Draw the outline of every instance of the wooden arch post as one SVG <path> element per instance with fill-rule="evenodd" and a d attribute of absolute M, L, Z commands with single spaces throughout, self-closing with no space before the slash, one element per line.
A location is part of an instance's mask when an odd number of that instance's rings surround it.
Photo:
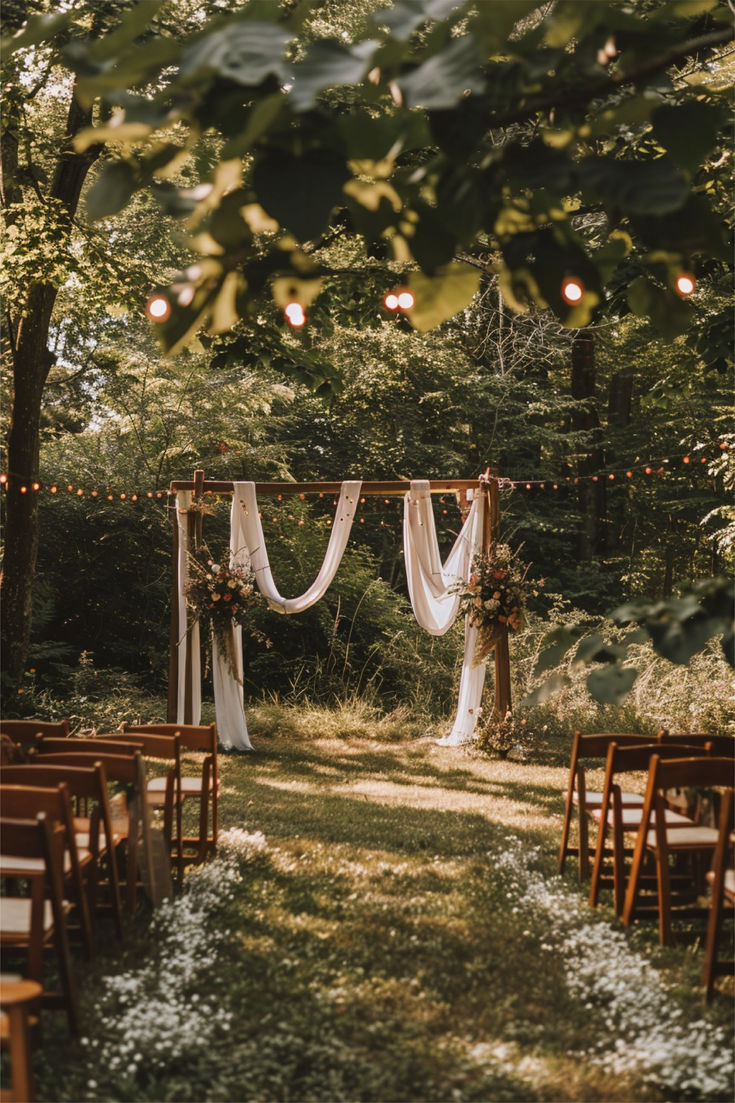
<path fill-rule="evenodd" d="M 186 678 L 184 690 L 185 722 L 190 722 L 192 710 L 192 650 L 190 646 L 190 628 L 179 623 L 178 578 L 179 527 L 178 515 L 174 512 L 173 552 L 174 574 L 171 615 L 169 672 L 168 722 L 176 722 L 179 685 L 178 649 L 182 638 L 186 635 Z M 488 500 L 482 542 L 483 549 L 487 550 L 497 535 L 499 523 L 499 498 L 497 477 L 489 469 L 480 478 L 429 480 L 431 493 L 459 493 L 466 502 L 468 492 L 487 492 Z M 234 482 L 224 480 L 205 480 L 204 470 L 195 470 L 193 480 L 172 482 L 170 488 L 173 495 L 180 491 L 192 491 L 192 507 L 188 510 L 186 528 L 188 550 L 195 550 L 201 542 L 203 517 L 198 500 L 205 494 L 233 494 Z M 495 710 L 504 717 L 511 706 L 508 640 L 506 631 L 495 647 Z M 331 481 L 306 483 L 288 482 L 264 482 L 255 484 L 255 494 L 275 497 L 310 493 L 339 494 L 343 483 Z M 410 489 L 410 481 L 404 480 L 362 482 L 361 496 L 377 495 L 404 496 Z"/>

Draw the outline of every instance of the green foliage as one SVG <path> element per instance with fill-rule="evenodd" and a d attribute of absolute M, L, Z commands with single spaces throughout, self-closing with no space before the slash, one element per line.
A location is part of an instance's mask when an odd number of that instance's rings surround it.
<path fill-rule="evenodd" d="M 314 254 L 314 247 L 338 222 L 363 238 L 369 250 L 413 271 L 417 300 L 410 321 L 425 332 L 468 306 L 477 288 L 477 277 L 461 254 L 481 251 L 499 274 L 509 300 L 523 310 L 529 300 L 551 308 L 569 327 L 588 325 L 604 302 L 605 290 L 629 286 L 629 308 L 651 317 L 669 339 L 685 329 L 691 312 L 670 290 L 677 269 L 709 256 L 728 263 L 727 231 L 707 192 L 726 134 L 726 88 L 706 76 L 703 65 L 721 65 L 717 50 L 733 37 L 728 13 L 714 2 L 693 8 L 675 2 L 625 9 L 567 2 L 542 10 L 526 4 L 425 3 L 397 0 L 360 18 L 327 7 L 316 15 L 284 4 L 249 4 L 174 43 L 168 33 L 166 4 L 147 7 L 149 25 L 142 23 L 144 4 L 126 13 L 109 39 L 76 41 L 66 52 L 85 103 L 100 97 L 120 114 L 78 138 L 78 149 L 100 141 L 124 143 L 124 157 L 104 164 L 88 198 L 92 218 L 122 210 L 136 189 L 149 187 L 195 149 L 203 134 L 214 131 L 223 139 L 222 151 L 201 175 L 207 193 L 192 213 L 190 185 L 179 188 L 180 207 L 206 260 L 197 275 L 182 272 L 170 297 L 171 313 L 159 330 L 167 348 L 178 348 L 202 327 L 216 332 L 254 314 L 260 294 L 286 278 L 299 295 L 302 284 L 334 271 Z M 580 305 L 568 306 L 559 293 L 565 271 L 581 276 L 587 287 Z"/>

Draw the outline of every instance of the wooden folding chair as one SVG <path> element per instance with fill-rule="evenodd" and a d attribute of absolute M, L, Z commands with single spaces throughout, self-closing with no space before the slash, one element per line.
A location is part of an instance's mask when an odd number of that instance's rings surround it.
<path fill-rule="evenodd" d="M 645 789 L 651 756 L 657 753 L 662 758 L 679 758 L 683 755 L 699 755 L 699 749 L 695 747 L 664 746 L 658 743 L 620 746 L 613 741 L 608 748 L 601 804 L 592 810 L 592 818 L 596 821 L 598 829 L 593 868 L 590 885 L 589 904 L 596 907 L 602 882 L 612 880 L 614 905 L 617 914 L 622 914 L 625 889 L 625 856 L 631 852 L 625 847 L 625 836 L 638 831 L 643 813 L 643 796 L 639 805 L 623 805 L 622 790 L 619 780 L 621 775 L 642 774 L 641 788 Z M 684 814 L 666 806 L 665 815 L 667 825 L 692 825 L 692 820 Z M 607 857 L 611 859 L 612 877 L 605 875 L 605 865 Z M 611 849 L 605 847 L 609 829 L 611 837 Z"/>
<path fill-rule="evenodd" d="M 182 770 L 180 786 L 180 798 L 183 805 L 188 799 L 199 800 L 199 826 L 197 836 L 182 836 L 184 862 L 193 861 L 200 863 L 216 855 L 218 834 L 218 806 L 219 784 L 218 761 L 218 740 L 216 724 L 202 725 L 171 724 L 167 723 L 140 725 L 125 723 L 120 730 L 129 735 L 144 733 L 163 735 L 178 735 L 182 757 Z M 198 767 L 198 776 L 186 775 L 183 767 L 192 763 L 193 755 L 204 755 Z M 211 812 L 211 833 L 210 828 L 210 808 Z M 185 757 L 186 751 L 192 753 Z"/>
<path fill-rule="evenodd" d="M 564 796 L 564 814 L 557 870 L 562 874 L 567 855 L 578 855 L 579 881 L 586 880 L 590 876 L 589 859 L 593 852 L 589 842 L 589 830 L 588 819 L 593 809 L 599 808 L 603 797 L 601 791 L 588 791 L 586 781 L 586 771 L 594 763 L 600 765 L 606 758 L 608 746 L 614 741 L 619 747 L 656 742 L 656 737 L 625 733 L 597 733 L 584 735 L 575 730 L 573 741 L 567 790 Z M 643 800 L 642 795 L 624 791 L 620 796 L 624 807 L 642 806 Z M 572 821 L 576 812 L 578 827 L 578 846 L 569 845 Z"/>
<path fill-rule="evenodd" d="M 142 840 L 144 847 L 144 859 L 150 863 L 150 841 L 145 826 L 142 806 L 145 799 L 145 771 L 140 748 L 134 744 L 99 741 L 100 750 L 96 741 L 88 739 L 70 739 L 66 740 L 40 739 L 36 745 L 33 761 L 37 765 L 93 766 L 98 762 L 102 762 L 108 784 L 125 787 L 109 799 L 110 813 L 114 843 L 117 852 L 118 874 L 121 889 L 125 894 L 127 910 L 133 915 L 136 907 L 139 878 L 138 863 L 138 841 Z M 140 797 L 140 809 L 127 798 L 135 794 Z M 121 876 L 120 865 L 124 865 L 125 877 Z M 60 745 L 64 747 L 63 753 L 55 750 Z"/>
<path fill-rule="evenodd" d="M 97 887 L 102 881 L 102 867 L 106 868 L 109 905 L 117 934 L 122 940 L 123 934 L 117 854 L 121 838 L 113 829 L 105 771 L 102 762 L 96 760 L 91 764 L 54 762 L 51 756 L 45 756 L 30 765 L 8 766 L 3 769 L 4 783 L 53 787 L 63 781 L 67 784 L 74 809 L 74 828 L 78 846 L 90 851 L 95 861 L 96 874 L 94 886 L 95 908 L 100 907 L 97 897 Z"/>
<path fill-rule="evenodd" d="M 734 976 L 735 962 L 731 956 L 724 958 L 719 957 L 721 930 L 725 907 L 732 912 L 735 907 L 735 796 L 733 788 L 728 788 L 723 795 L 718 830 L 718 837 L 711 871 L 706 875 L 711 887 L 710 905 L 702 982 L 708 1002 L 714 993 L 716 977 L 724 975 Z"/>
<path fill-rule="evenodd" d="M 0 819 L 0 885 L 28 885 L 28 896 L 4 896 L 0 913 L 0 944 L 6 952 L 21 951 L 26 955 L 25 976 L 43 986 L 42 1002 L 45 1006 L 64 1006 L 71 1035 L 77 1036 L 79 1027 L 78 1000 L 70 953 L 66 921 L 68 906 L 63 898 L 63 875 L 64 831 L 61 824 L 51 826 L 42 812 L 33 820 Z M 55 949 L 61 985 L 60 993 L 44 988 L 43 971 L 44 950 L 50 946 Z M 7 858 L 14 859 L 8 869 L 5 864 Z M 43 871 L 39 873 L 38 862 L 43 862 Z"/>
<path fill-rule="evenodd" d="M 1 719 L 0 724 L 0 734 L 8 736 L 12 741 L 24 747 L 28 747 L 33 745 L 39 733 L 50 736 L 61 738 L 69 738 L 69 726 L 66 720 L 56 722 L 37 720 L 23 720 Z"/>
<path fill-rule="evenodd" d="M 0 784 L 0 810 L 3 816 L 10 819 L 22 819 L 34 817 L 42 811 L 50 824 L 60 823 L 64 831 L 65 851 L 64 855 L 63 882 L 76 909 L 80 934 L 87 958 L 91 959 L 94 954 L 94 936 L 90 904 L 94 898 L 92 882 L 95 875 L 93 854 L 88 850 L 77 847 L 72 808 L 68 786 L 62 781 L 54 788 L 45 788 L 34 786 Z M 9 856 L 6 860 L 6 868 L 11 867 L 13 859 Z M 39 861 L 39 873 L 43 864 Z"/>
<path fill-rule="evenodd" d="M 43 990 L 41 985 L 30 979 L 0 974 L 0 1040 L 3 1049 L 8 1050 L 10 1067 L 10 1086 L 0 1089 L 0 1103 L 26 1103 L 34 1099 L 34 1085 L 32 1065 L 32 1044 L 31 1033 L 38 1020 L 37 1009 L 40 1005 Z"/>
<path fill-rule="evenodd" d="M 673 941 L 672 917 L 690 918 L 705 915 L 707 910 L 696 902 L 702 888 L 696 865 L 696 858 L 711 858 L 718 840 L 718 829 L 698 824 L 667 826 L 665 814 L 667 790 L 684 787 L 715 788 L 732 784 L 733 759 L 724 757 L 675 758 L 667 761 L 655 753 L 651 759 L 644 807 L 635 843 L 633 858 L 624 901 L 623 922 L 627 928 L 638 917 L 658 915 L 660 945 L 671 945 Z M 671 858 L 695 861 L 689 872 L 685 888 L 676 899 L 672 898 L 670 863 Z M 653 859 L 656 877 L 656 893 L 646 899 L 642 891 L 641 880 L 645 858 Z"/>
<path fill-rule="evenodd" d="M 182 822 L 181 811 L 181 758 L 179 737 L 175 734 L 160 734 L 139 732 L 127 734 L 120 732 L 92 737 L 95 741 L 99 738 L 103 743 L 133 745 L 138 746 L 146 760 L 170 762 L 170 767 L 164 775 L 149 777 L 147 781 L 146 799 L 150 808 L 163 811 L 163 829 L 170 851 L 170 856 L 180 880 L 183 874 Z"/>

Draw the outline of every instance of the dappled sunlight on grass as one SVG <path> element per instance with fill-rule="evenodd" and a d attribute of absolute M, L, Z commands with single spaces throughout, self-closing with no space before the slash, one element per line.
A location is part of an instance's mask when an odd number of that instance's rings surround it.
<path fill-rule="evenodd" d="M 637 932 L 635 946 L 616 921 L 586 906 L 585 889 L 555 875 L 565 769 L 480 758 L 469 749 L 439 748 L 427 739 L 402 744 L 312 736 L 308 741 L 270 735 L 252 755 L 222 755 L 221 855 L 203 878 L 187 875 L 188 888 L 169 913 L 175 928 L 179 906 L 200 946 L 207 974 L 192 969 L 187 998 L 210 1008 L 216 992 L 216 1014 L 173 1063 L 165 1046 L 147 1061 L 146 1033 L 135 1039 L 134 1062 L 117 1049 L 108 1007 L 94 1005 L 100 1044 L 109 1058 L 108 1071 L 81 1066 L 62 1095 L 52 1095 L 57 1081 L 46 1080 L 46 1099 L 142 1100 L 352 1103 L 387 1100 L 434 1103 L 534 1103 L 547 1099 L 583 1103 L 703 1099 L 696 1085 L 707 1084 L 707 1100 L 730 1099 L 731 1070 L 723 1042 L 732 1024 L 720 1004 L 705 1015 L 695 990 L 700 958 L 672 950 L 667 958 L 673 973 L 650 966 L 657 950 L 655 934 Z M 151 998 L 162 1023 L 172 1013 L 158 979 L 163 945 L 179 945 L 160 927 L 151 942 L 141 935 L 140 964 L 112 987 L 132 993 L 142 1007 Z M 218 910 L 210 895 L 219 878 L 234 888 Z M 121 1066 L 127 1071 L 122 1088 L 111 1073 Z M 204 910 L 196 926 L 196 899 Z"/>

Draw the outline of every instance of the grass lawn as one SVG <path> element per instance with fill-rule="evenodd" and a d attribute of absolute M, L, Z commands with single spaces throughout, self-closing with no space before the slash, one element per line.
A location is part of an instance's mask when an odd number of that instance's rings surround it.
<path fill-rule="evenodd" d="M 607 907 L 591 911 L 572 871 L 563 881 L 555 875 L 567 748 L 537 748 L 532 763 L 489 760 L 468 749 L 438 747 L 432 736 L 378 721 L 361 727 L 300 713 L 298 726 L 264 711 L 250 722 L 254 753 L 221 756 L 223 845 L 220 859 L 186 878 L 186 889 L 153 918 L 142 910 L 123 951 L 111 945 L 85 973 L 85 1041 L 71 1047 L 54 1015 L 37 1066 L 37 1089 L 41 1100 L 385 1101 L 394 1100 L 715 1100 L 733 1097 L 732 1000 L 723 994 L 706 1010 L 697 986 L 702 962 L 701 943 L 662 952 L 649 925 L 626 934 Z"/>

